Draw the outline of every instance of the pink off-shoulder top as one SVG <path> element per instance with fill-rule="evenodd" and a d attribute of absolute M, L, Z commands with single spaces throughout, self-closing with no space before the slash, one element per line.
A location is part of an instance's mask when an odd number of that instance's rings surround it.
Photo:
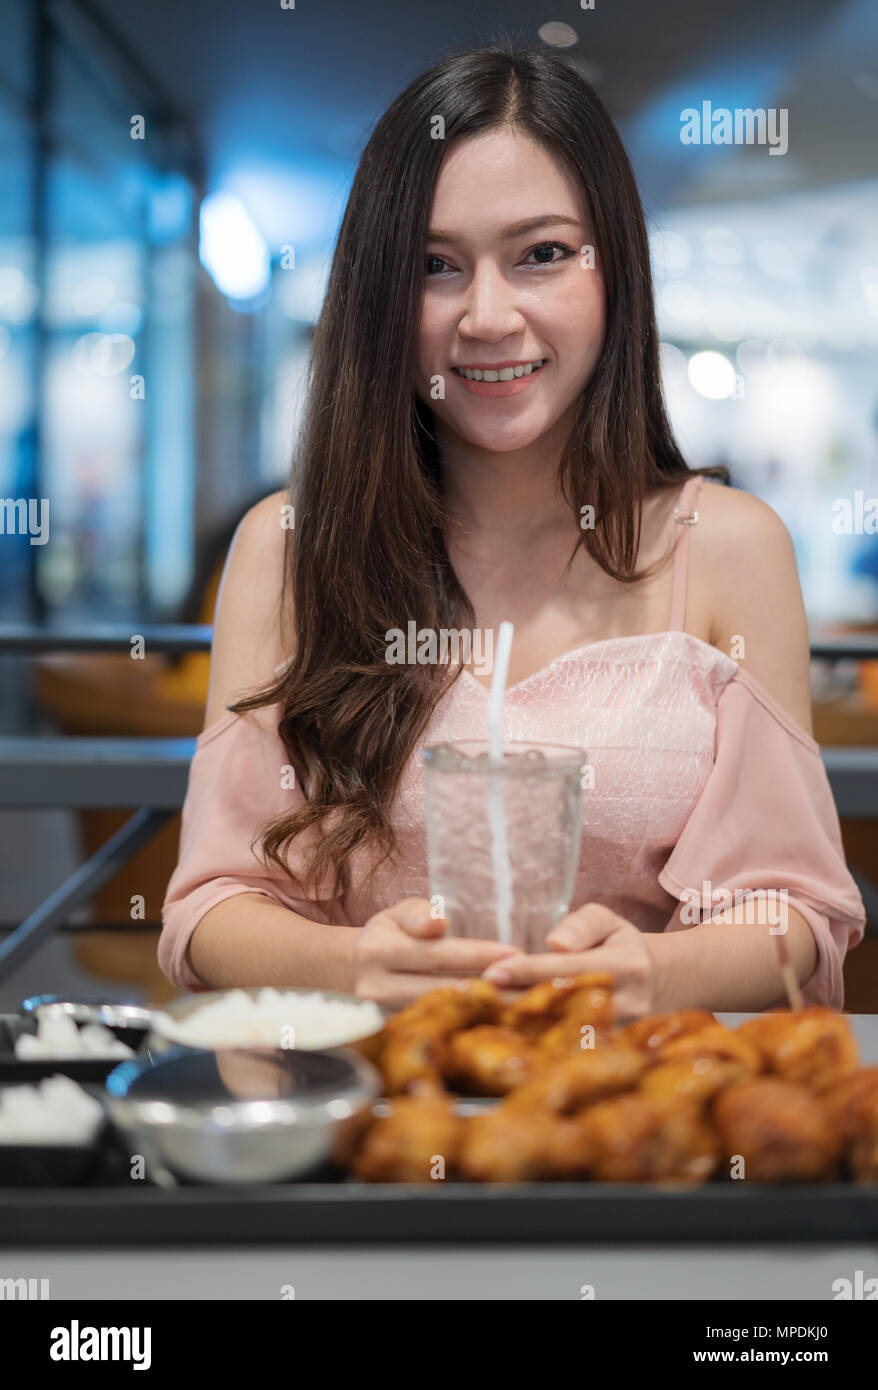
<path fill-rule="evenodd" d="M 673 519 L 679 528 L 675 550 L 670 627 L 664 632 L 604 639 L 567 652 L 507 690 L 504 714 L 505 738 L 583 746 L 588 752 L 596 789 L 584 793 L 581 843 L 571 907 L 602 902 L 645 931 L 664 931 L 683 899 L 716 911 L 718 890 L 787 889 L 787 902 L 810 922 L 818 947 L 818 966 L 802 992 L 806 1002 L 843 1007 L 843 955 L 862 938 L 866 917 L 861 896 L 845 864 L 838 817 L 817 744 L 734 659 L 683 630 L 689 526 L 697 522 L 697 476 L 683 487 Z M 251 847 L 262 826 L 305 801 L 278 730 L 279 704 L 241 715 L 229 711 L 197 738 L 183 810 L 179 858 L 163 903 L 159 961 L 166 976 L 185 990 L 204 988 L 187 959 L 188 941 L 201 918 L 212 906 L 236 894 L 258 892 L 316 922 L 361 925 L 376 911 L 408 895 L 428 896 L 423 783 L 419 748 L 408 761 L 391 810 L 399 851 L 368 879 L 374 860 L 363 846 L 353 856 L 349 893 L 333 902 L 327 874 L 304 899 L 297 879 L 315 830 L 294 841 L 288 853 L 289 877 L 264 866 Z M 424 737 L 425 743 L 485 737 L 488 692 L 466 669 L 436 706 Z"/>

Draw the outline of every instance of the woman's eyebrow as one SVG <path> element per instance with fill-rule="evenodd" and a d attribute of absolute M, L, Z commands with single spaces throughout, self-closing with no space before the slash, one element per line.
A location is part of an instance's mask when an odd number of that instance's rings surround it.
<path fill-rule="evenodd" d="M 562 214 L 548 214 L 542 216 L 531 218 L 509 226 L 502 230 L 499 235 L 503 239 L 509 239 L 535 231 L 547 226 L 562 225 L 584 226 L 578 219 Z M 451 233 L 434 229 L 428 231 L 428 240 L 435 242 L 452 242 L 456 240 L 455 236 Z"/>

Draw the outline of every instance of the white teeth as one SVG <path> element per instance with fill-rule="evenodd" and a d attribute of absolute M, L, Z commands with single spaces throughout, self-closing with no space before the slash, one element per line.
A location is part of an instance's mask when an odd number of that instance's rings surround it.
<path fill-rule="evenodd" d="M 541 359 L 531 363 L 494 370 L 487 370 L 463 368 L 454 368 L 458 373 L 469 380 L 490 382 L 505 381 L 524 376 L 529 376 L 535 370 L 542 365 L 545 359 Z"/>

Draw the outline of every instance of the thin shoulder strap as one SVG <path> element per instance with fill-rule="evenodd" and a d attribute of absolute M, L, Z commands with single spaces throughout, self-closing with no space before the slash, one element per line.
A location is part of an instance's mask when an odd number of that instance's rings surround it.
<path fill-rule="evenodd" d="M 689 528 L 698 522 L 699 515 L 695 506 L 702 475 L 695 475 L 687 480 L 680 492 L 678 502 L 674 509 L 674 526 L 679 529 L 674 551 L 670 630 L 684 630 L 688 555 Z"/>

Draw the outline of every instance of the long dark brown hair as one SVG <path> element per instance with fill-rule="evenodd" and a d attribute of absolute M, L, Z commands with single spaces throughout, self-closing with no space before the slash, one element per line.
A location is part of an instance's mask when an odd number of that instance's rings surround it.
<path fill-rule="evenodd" d="M 538 141 L 571 171 L 587 201 L 606 297 L 605 341 L 559 464 L 559 482 L 577 520 L 589 503 L 597 521 L 577 541 L 614 579 L 631 583 L 652 571 L 635 572 L 644 492 L 678 485 L 690 474 L 673 437 L 664 407 L 646 228 L 632 169 L 617 131 L 596 93 L 570 65 L 547 53 L 503 45 L 447 57 L 409 85 L 383 115 L 362 154 L 344 215 L 309 360 L 307 406 L 289 485 L 296 525 L 286 534 L 285 575 L 293 616 L 282 613 L 283 648 L 294 654 L 278 680 L 228 707 L 236 712 L 280 702 L 279 733 L 307 790 L 308 804 L 270 823 L 259 835 L 262 858 L 292 873 L 283 855 L 293 839 L 311 827 L 319 828 L 303 879 L 314 885 L 331 869 L 334 898 L 347 891 L 351 853 L 368 840 L 380 862 L 397 847 L 387 813 L 403 769 L 422 736 L 435 705 L 463 667 L 446 664 L 387 664 L 387 632 L 415 620 L 418 629 L 473 628 L 475 612 L 448 559 L 441 469 L 429 410 L 412 389 L 430 209 L 441 161 L 452 139 L 510 126 Z M 444 118 L 444 139 L 431 138 L 435 116 Z M 730 482 L 726 468 L 697 470 Z"/>

